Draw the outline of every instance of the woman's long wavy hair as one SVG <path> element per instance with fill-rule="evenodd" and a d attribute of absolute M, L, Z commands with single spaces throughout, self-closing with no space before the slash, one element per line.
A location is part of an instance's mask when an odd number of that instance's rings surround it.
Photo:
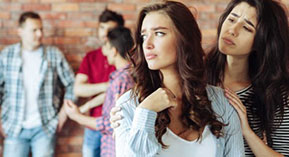
<path fill-rule="evenodd" d="M 202 129 L 207 125 L 211 125 L 211 130 L 214 135 L 218 137 L 222 135 L 222 128 L 225 125 L 217 120 L 217 116 L 212 109 L 206 90 L 206 85 L 207 81 L 205 75 L 205 70 L 203 60 L 204 53 L 201 44 L 201 34 L 194 17 L 188 8 L 180 2 L 168 1 L 151 5 L 143 8 L 139 15 L 135 36 L 136 44 L 136 48 L 131 55 L 131 58 L 134 66 L 133 73 L 136 84 L 135 88 L 133 90 L 133 95 L 138 95 L 139 102 L 141 102 L 148 96 L 161 87 L 164 87 L 163 82 L 163 76 L 159 70 L 150 70 L 144 56 L 143 47 L 143 40 L 141 36 L 141 29 L 144 18 L 151 12 L 157 12 L 168 15 L 172 22 L 175 28 L 175 33 L 177 37 L 177 60 L 176 65 L 177 71 L 180 77 L 180 84 L 182 91 L 182 110 L 181 119 L 185 127 L 199 131 L 199 137 L 200 139 Z M 166 129 L 170 123 L 170 117 L 167 109 L 158 113 L 155 126 L 156 136 L 160 144 L 165 148 L 166 146 L 162 141 L 162 137 L 166 131 Z"/>
<path fill-rule="evenodd" d="M 256 9 L 257 15 L 257 27 L 253 45 L 249 57 L 249 75 L 255 95 L 254 98 L 255 103 L 253 107 L 256 108 L 254 115 L 261 119 L 262 128 L 261 129 L 266 132 L 267 141 L 269 146 L 273 144 L 271 135 L 273 130 L 281 124 L 284 114 L 284 108 L 286 104 L 286 99 L 288 98 L 289 84 L 289 30 L 287 16 L 285 10 L 278 2 L 270 0 L 232 0 L 228 5 L 221 17 L 220 16 L 217 34 L 218 36 L 218 40 L 223 23 L 234 7 L 242 2 L 245 2 Z M 213 85 L 221 85 L 224 78 L 224 72 L 226 61 L 226 56 L 219 51 L 217 42 L 216 45 L 207 56 L 206 60 L 207 74 L 209 83 Z M 274 119 L 279 121 L 277 125 L 273 125 Z"/>

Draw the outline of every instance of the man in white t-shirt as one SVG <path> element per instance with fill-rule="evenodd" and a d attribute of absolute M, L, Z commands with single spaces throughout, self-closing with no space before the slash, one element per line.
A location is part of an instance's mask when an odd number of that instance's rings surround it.
<path fill-rule="evenodd" d="M 61 105 L 63 99 L 74 100 L 73 90 L 74 75 L 69 65 L 59 49 L 55 47 L 42 45 L 43 30 L 41 18 L 37 13 L 31 12 L 26 12 L 20 15 L 18 33 L 22 42 L 5 47 L 0 54 L 0 94 L 1 116 L 1 132 L 4 137 L 4 157 L 28 157 L 31 150 L 33 157 L 50 157 L 54 156 L 55 137 L 56 131 L 61 129 L 67 117 Z"/>

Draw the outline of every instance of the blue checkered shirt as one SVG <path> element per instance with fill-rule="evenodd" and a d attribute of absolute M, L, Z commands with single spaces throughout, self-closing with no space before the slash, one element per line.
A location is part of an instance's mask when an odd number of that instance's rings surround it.
<path fill-rule="evenodd" d="M 54 134 L 58 123 L 58 113 L 60 109 L 63 98 L 71 100 L 75 99 L 73 92 L 74 75 L 69 65 L 59 49 L 51 46 L 42 46 L 42 60 L 40 70 L 40 83 L 38 87 L 39 91 L 38 100 L 38 107 L 41 117 L 42 127 L 47 134 Z M 24 121 L 25 109 L 25 93 L 23 81 L 23 73 L 21 51 L 21 44 L 19 43 L 4 48 L 0 54 L 0 94 L 1 116 L 2 126 L 6 135 L 13 137 L 17 137 L 22 128 L 22 122 Z"/>

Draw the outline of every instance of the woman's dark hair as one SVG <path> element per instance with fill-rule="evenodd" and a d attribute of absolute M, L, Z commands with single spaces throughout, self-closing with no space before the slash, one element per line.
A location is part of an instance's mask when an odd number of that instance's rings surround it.
<path fill-rule="evenodd" d="M 287 16 L 285 10 L 278 2 L 270 0 L 232 0 L 228 5 L 221 17 L 220 16 L 217 34 L 219 40 L 220 33 L 222 25 L 227 17 L 233 9 L 236 6 L 242 2 L 245 2 L 256 9 L 257 17 L 257 23 L 256 32 L 252 48 L 249 57 L 249 75 L 255 95 L 254 98 L 256 111 L 254 116 L 260 118 L 262 125 L 262 130 L 266 132 L 267 140 L 269 146 L 272 146 L 272 140 L 271 136 L 272 132 L 276 127 L 273 123 L 274 119 L 279 121 L 279 125 L 281 124 L 284 114 L 284 109 L 288 95 L 289 87 L 289 55 L 289 32 Z M 221 85 L 224 78 L 224 70 L 226 62 L 226 56 L 219 51 L 218 44 L 217 44 L 209 53 L 206 59 L 207 75 L 209 83 L 213 85 Z"/>
<path fill-rule="evenodd" d="M 128 53 L 133 47 L 134 43 L 133 39 L 131 35 L 131 31 L 128 28 L 120 26 L 109 31 L 107 35 L 108 41 L 113 47 L 115 47 L 120 54 L 124 59 L 128 59 Z"/>
<path fill-rule="evenodd" d="M 205 75 L 205 68 L 203 62 L 204 53 L 201 44 L 201 33 L 193 15 L 185 5 L 179 2 L 169 1 L 168 1 L 147 6 L 142 9 L 139 15 L 135 36 L 136 44 L 136 51 L 133 52 L 131 58 L 134 65 L 133 72 L 136 84 L 136 86 L 133 90 L 133 95 L 138 95 L 139 102 L 141 102 L 148 96 L 160 87 L 164 87 L 163 82 L 163 76 L 159 70 L 150 70 L 144 56 L 142 45 L 143 41 L 141 34 L 141 30 L 143 21 L 146 16 L 147 15 L 152 12 L 158 12 L 167 15 L 171 20 L 175 28 L 175 32 L 177 37 L 177 61 L 176 66 L 178 74 L 180 78 L 180 86 L 182 90 L 182 112 L 181 117 L 183 125 L 188 129 L 193 129 L 200 132 L 198 137 L 200 138 L 202 129 L 207 125 L 211 125 L 211 130 L 214 135 L 218 137 L 222 136 L 222 128 L 225 125 L 217 120 L 217 116 L 212 109 L 206 90 L 206 85 L 207 81 Z M 155 126 L 156 136 L 160 144 L 165 148 L 167 146 L 162 142 L 162 138 L 170 122 L 170 117 L 167 109 L 158 113 Z"/>
<path fill-rule="evenodd" d="M 117 23 L 119 27 L 120 26 L 124 26 L 124 20 L 122 15 L 108 9 L 105 9 L 101 14 L 99 17 L 99 21 L 101 22 L 105 22 L 103 23 L 107 22 L 112 21 Z"/>

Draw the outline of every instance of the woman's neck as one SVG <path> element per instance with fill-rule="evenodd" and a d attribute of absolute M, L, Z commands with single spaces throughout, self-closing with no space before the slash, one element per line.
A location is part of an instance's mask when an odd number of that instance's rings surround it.
<path fill-rule="evenodd" d="M 171 121 L 168 127 L 177 135 L 181 138 L 190 141 L 192 141 L 198 138 L 198 132 L 192 129 L 189 129 L 183 125 L 181 117 L 182 111 L 182 106 L 179 104 L 183 104 L 181 103 L 182 97 L 182 90 L 180 84 L 180 77 L 176 70 L 175 69 L 171 69 L 169 70 L 161 70 L 163 77 L 163 82 L 164 86 L 170 90 L 177 98 L 178 100 L 177 99 L 178 104 L 177 107 L 169 109 L 170 114 L 170 119 Z"/>
<path fill-rule="evenodd" d="M 175 71 L 177 70 L 161 70 L 163 77 L 163 82 L 164 86 L 170 90 L 177 98 L 181 98 L 181 94 L 180 79 L 179 74 Z"/>
<path fill-rule="evenodd" d="M 231 56 L 227 56 L 227 61 L 225 66 L 224 77 L 223 85 L 228 88 L 229 88 L 234 91 L 237 91 L 242 89 L 250 85 L 251 83 L 250 79 L 248 74 L 249 74 L 248 67 L 249 69 L 248 61 L 248 57 L 245 57 L 235 58 Z"/>

